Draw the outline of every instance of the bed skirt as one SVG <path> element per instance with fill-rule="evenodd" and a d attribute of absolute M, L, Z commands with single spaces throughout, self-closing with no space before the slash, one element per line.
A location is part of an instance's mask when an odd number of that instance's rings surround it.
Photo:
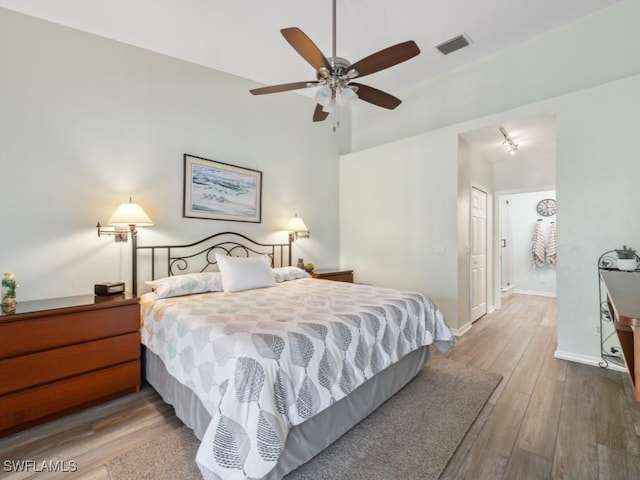
<path fill-rule="evenodd" d="M 323 450 L 380 406 L 416 376 L 430 357 L 429 347 L 425 346 L 410 353 L 396 363 L 383 370 L 342 399 L 303 423 L 294 427 L 289 431 L 284 450 L 276 466 L 269 474 L 268 479 L 280 479 L 289 472 L 308 461 Z M 143 346 L 144 372 L 146 380 L 158 392 L 165 402 L 173 406 L 177 417 L 186 425 L 192 429 L 197 438 L 202 439 L 211 420 L 210 416 L 194 393 L 169 375 L 159 357 Z"/>

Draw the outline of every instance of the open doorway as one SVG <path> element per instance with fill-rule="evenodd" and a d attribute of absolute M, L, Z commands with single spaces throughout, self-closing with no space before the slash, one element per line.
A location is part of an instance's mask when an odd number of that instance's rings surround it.
<path fill-rule="evenodd" d="M 493 124 L 459 135 L 473 152 L 472 158 L 480 157 L 483 163 L 489 163 L 492 176 L 491 188 L 488 192 L 493 199 L 489 225 L 491 243 L 489 247 L 491 262 L 487 267 L 489 282 L 487 287 L 490 304 L 488 310 L 501 308 L 502 290 L 515 291 L 513 272 L 516 250 L 509 251 L 512 246 L 511 238 L 503 248 L 505 237 L 502 227 L 513 231 L 516 219 L 512 203 L 500 197 L 505 194 L 515 194 L 531 192 L 553 191 L 555 199 L 556 167 L 556 142 L 557 120 L 555 113 L 539 113 L 526 117 L 506 120 L 498 124 Z M 530 243 L 533 233 L 532 228 L 519 226 L 516 231 L 521 232 L 525 231 Z M 468 281 L 461 277 L 460 292 L 467 290 L 471 298 L 470 285 L 462 285 Z M 508 149 L 510 143 L 505 141 L 508 134 L 517 148 Z M 461 191 L 470 187 L 462 180 L 459 184 Z M 542 291 L 524 286 L 522 290 L 533 292 Z M 553 286 L 555 293 L 555 282 L 547 278 L 548 287 Z M 477 166 L 465 164 L 472 172 Z M 522 253 L 522 248 L 518 247 L 518 255 Z M 532 215 L 536 215 L 535 204 Z M 470 311 L 472 302 L 468 301 Z"/>
<path fill-rule="evenodd" d="M 555 240 L 557 230 L 555 205 L 556 195 L 555 189 L 526 192 L 497 194 L 500 233 L 499 242 L 499 281 L 501 298 L 516 293 L 549 296 L 556 296 L 556 271 L 557 261 Z"/>

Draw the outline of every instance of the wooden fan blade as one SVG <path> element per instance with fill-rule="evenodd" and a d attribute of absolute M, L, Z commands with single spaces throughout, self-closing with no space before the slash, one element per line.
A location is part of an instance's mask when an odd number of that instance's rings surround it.
<path fill-rule="evenodd" d="M 353 82 L 348 85 L 356 86 L 358 87 L 357 94 L 358 98 L 369 103 L 388 109 L 395 109 L 401 102 L 401 100 L 385 92 L 375 88 L 365 85 Z"/>
<path fill-rule="evenodd" d="M 306 82 L 297 82 L 270 86 L 262 87 L 250 90 L 253 95 L 257 95 L 275 93 L 282 92 L 315 86 L 319 85 L 317 81 L 308 81 Z"/>
<path fill-rule="evenodd" d="M 319 104 L 317 104 L 313 115 L 313 122 L 319 122 L 324 120 L 328 117 L 329 113 L 328 113 L 323 110 L 323 106 Z"/>
<path fill-rule="evenodd" d="M 296 27 L 286 28 L 281 30 L 282 34 L 292 47 L 316 70 L 322 67 L 331 68 L 331 66 L 329 62 L 320 50 L 309 37 Z"/>
<path fill-rule="evenodd" d="M 403 62 L 419 54 L 420 50 L 414 41 L 408 41 L 387 48 L 362 59 L 349 67 L 345 73 L 347 73 L 353 70 L 357 70 L 359 77 L 372 74 Z"/>

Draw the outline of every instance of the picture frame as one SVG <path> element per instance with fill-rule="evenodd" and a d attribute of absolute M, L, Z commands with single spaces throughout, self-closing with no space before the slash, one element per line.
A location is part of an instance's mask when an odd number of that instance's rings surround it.
<path fill-rule="evenodd" d="M 261 223 L 262 171 L 232 165 L 184 153 L 184 180 L 183 217 Z"/>

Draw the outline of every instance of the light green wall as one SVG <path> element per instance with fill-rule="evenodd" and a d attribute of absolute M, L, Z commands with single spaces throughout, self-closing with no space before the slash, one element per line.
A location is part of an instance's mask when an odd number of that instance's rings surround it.
<path fill-rule="evenodd" d="M 445 129 L 383 145 L 374 149 L 343 156 L 340 162 L 340 222 L 341 266 L 355 268 L 355 278 L 357 282 L 418 291 L 429 295 L 438 305 L 449 319 L 455 318 L 457 313 L 457 260 L 455 243 L 457 236 L 457 192 L 448 187 L 457 183 L 457 164 L 442 163 L 441 159 L 457 156 L 458 137 L 454 132 Z"/>
<path fill-rule="evenodd" d="M 460 325 L 455 304 L 460 295 L 458 281 L 452 280 L 452 257 L 439 258 L 427 274 L 421 270 L 423 259 L 433 259 L 434 241 L 420 242 L 427 230 L 407 230 L 417 216 L 430 232 L 445 231 L 442 245 L 449 252 L 458 250 L 462 241 L 453 225 L 465 205 L 452 212 L 459 186 L 457 176 L 458 151 L 451 144 L 455 136 L 467 131 L 541 113 L 557 115 L 556 185 L 558 204 L 558 356 L 595 365 L 599 358 L 598 337 L 592 334 L 598 318 L 597 259 L 602 252 L 623 244 L 640 246 L 640 221 L 635 220 L 640 194 L 637 184 L 640 173 L 635 136 L 640 129 L 640 58 L 636 51 L 640 36 L 636 27 L 640 18 L 640 1 L 626 1 L 607 10 L 404 92 L 403 107 L 390 123 L 373 112 L 354 111 L 353 154 L 341 158 L 341 190 L 342 194 L 356 188 L 357 172 L 352 171 L 352 158 L 363 166 L 373 160 L 378 176 L 402 163 L 403 158 L 423 158 L 422 162 L 406 166 L 417 169 L 404 174 L 414 182 L 438 186 L 437 191 L 411 190 L 405 202 L 409 204 L 432 205 L 436 202 L 450 218 L 435 214 L 432 207 L 406 215 L 400 209 L 393 222 L 406 228 L 395 232 L 404 244 L 417 248 L 404 253 L 405 258 L 413 258 L 418 269 L 405 262 L 404 278 L 420 274 L 420 283 L 414 282 L 414 288 L 432 293 L 422 286 L 438 285 L 433 296 L 437 302 L 441 298 L 454 327 Z M 356 230 L 343 229 L 353 221 L 375 223 L 376 210 L 365 208 L 366 215 L 343 202 L 341 206 L 341 258 L 348 261 L 354 254 Z M 414 148 L 415 139 L 429 139 L 428 144 Z M 515 180 L 510 188 L 533 188 L 537 185 L 521 185 Z M 539 187 L 548 187 L 548 177 L 541 174 Z M 371 277 L 383 276 L 382 268 L 379 273 L 370 273 Z M 358 203 L 365 206 L 368 198 L 361 198 Z M 369 242 L 378 242 L 377 237 L 371 236 Z"/>
<path fill-rule="evenodd" d="M 192 241 L 215 232 L 235 230 L 259 239 L 286 242 L 286 220 L 297 212 L 312 230 L 311 239 L 298 242 L 293 254 L 322 267 L 338 264 L 338 151 L 349 143 L 350 119 L 343 115 L 340 130 L 334 134 L 331 122 L 311 123 L 314 100 L 292 93 L 258 97 L 248 94 L 253 82 L 6 10 L 0 8 L 0 225 L 0 271 L 14 270 L 19 281 L 18 300 L 91 293 L 95 282 L 121 280 L 130 281 L 130 244 L 116 244 L 111 237 L 97 238 L 94 226 L 98 220 L 105 222 L 118 205 L 131 196 L 146 209 L 156 226 L 140 230 L 140 244 L 158 243 L 170 240 Z M 263 222 L 259 224 L 182 218 L 183 153 L 263 171 Z"/>
<path fill-rule="evenodd" d="M 465 131 L 456 126 L 444 128 L 340 157 L 340 216 L 341 266 L 355 269 L 357 281 L 421 292 L 434 300 L 444 313 L 450 326 L 456 329 L 463 328 L 469 321 L 469 256 L 470 188 L 475 186 L 487 191 L 491 202 L 493 186 L 491 165 L 458 136 Z M 491 307 L 492 276 L 488 275 L 489 307 Z M 493 254 L 489 250 L 487 262 L 491 266 Z M 487 234 L 491 245 L 492 231 Z M 457 159 L 451 163 L 444 159 Z M 493 217 L 489 211 L 489 223 Z"/>
<path fill-rule="evenodd" d="M 558 355 L 593 363 L 599 352 L 599 338 L 593 334 L 598 319 L 597 261 L 601 253 L 624 245 L 640 246 L 640 189 L 637 182 L 640 177 L 640 165 L 635 137 L 640 129 L 640 76 L 568 95 L 558 101 L 557 189 L 558 213 Z"/>

